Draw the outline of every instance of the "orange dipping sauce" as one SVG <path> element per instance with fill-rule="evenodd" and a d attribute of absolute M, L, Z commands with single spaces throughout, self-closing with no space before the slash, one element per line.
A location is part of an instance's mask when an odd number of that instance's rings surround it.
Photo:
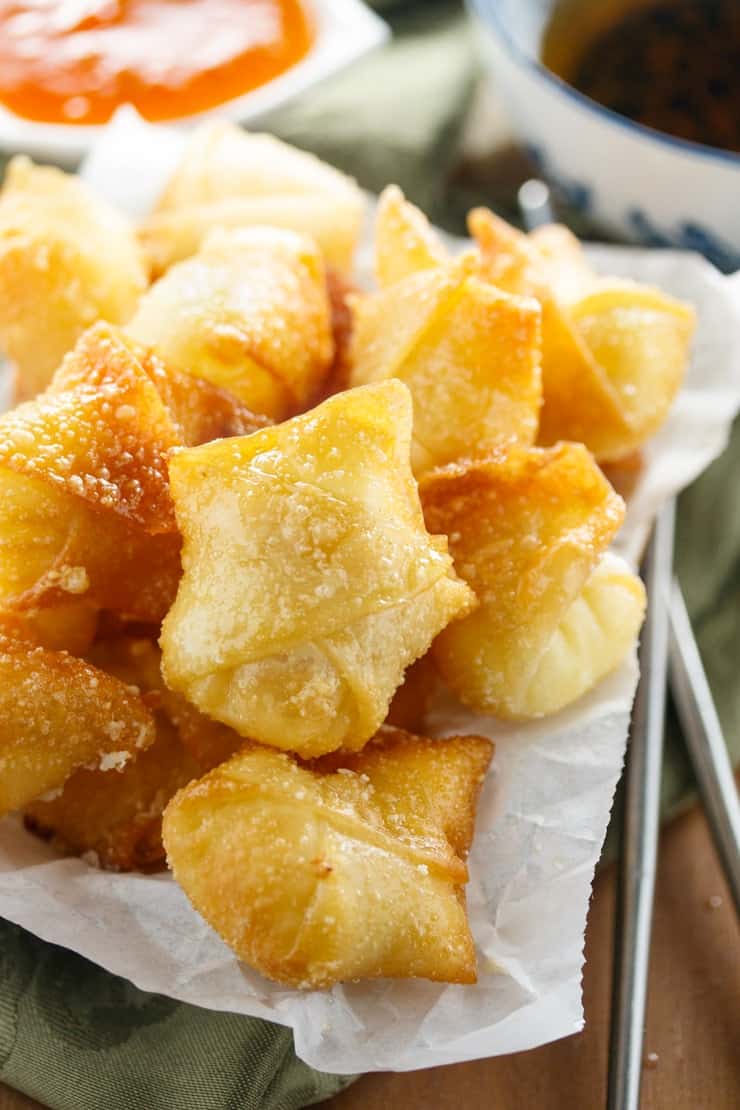
<path fill-rule="evenodd" d="M 0 0 L 0 103 L 22 118 L 54 123 L 105 124 L 120 104 L 131 103 L 147 120 L 170 120 L 210 109 L 269 82 L 304 57 L 313 43 L 313 27 L 301 0 Z"/>

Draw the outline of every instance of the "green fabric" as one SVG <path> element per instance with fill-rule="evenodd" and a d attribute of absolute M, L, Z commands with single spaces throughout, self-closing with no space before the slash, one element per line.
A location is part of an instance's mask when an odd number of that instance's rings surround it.
<path fill-rule="evenodd" d="M 295 1058 L 291 1030 L 261 1020 L 204 1010 L 141 991 L 66 950 L 46 944 L 9 923 L 0 923 L 0 1080 L 59 1110 L 293 1110 L 320 1102 L 350 1084 L 351 1078 L 321 1074 Z"/>
<path fill-rule="evenodd" d="M 352 1079 L 319 1074 L 295 1059 L 291 1031 L 255 1019 L 213 1013 L 144 993 L 65 950 L 48 945 L 13 926 L 0 921 L 0 1080 L 59 1110 L 290 1110 L 323 1100 L 347 1085 Z M 269 119 L 268 126 L 282 137 L 351 172 L 367 189 L 376 190 L 393 180 L 437 222 L 459 233 L 464 227 L 464 212 L 474 203 L 489 203 L 509 218 L 515 217 L 515 189 L 527 172 L 527 164 L 514 149 L 465 165 L 459 164 L 461 126 L 479 75 L 472 36 L 459 3 L 430 0 L 408 3 L 378 0 L 375 5 L 393 25 L 394 41 Z M 681 498 L 676 559 L 734 761 L 740 761 L 740 685 L 735 679 L 740 654 L 740 514 L 736 514 L 733 473 L 740 473 L 740 428 L 729 451 Z M 674 721 L 667 739 L 663 802 L 665 815 L 672 815 L 692 798 L 693 782 Z"/>

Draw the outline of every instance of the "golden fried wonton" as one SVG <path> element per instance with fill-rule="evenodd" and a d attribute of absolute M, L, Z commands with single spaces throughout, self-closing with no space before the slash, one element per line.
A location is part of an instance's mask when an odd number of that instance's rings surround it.
<path fill-rule="evenodd" d="M 441 469 L 423 478 L 420 491 L 428 528 L 447 533 L 457 572 L 471 585 L 481 604 L 475 612 L 442 632 L 432 648 L 433 656 L 445 681 L 464 703 L 504 718 L 527 718 L 553 712 L 579 697 L 618 665 L 634 642 L 644 614 L 644 587 L 621 560 L 604 553 L 622 522 L 624 506 L 582 445 L 564 444 L 548 449 L 516 449 L 493 458 Z"/>
<path fill-rule="evenodd" d="M 88 659 L 104 672 L 141 691 L 157 725 L 155 741 L 120 768 L 108 770 L 82 768 L 72 775 L 55 798 L 33 802 L 25 811 L 27 825 L 39 834 L 52 838 L 58 847 L 77 854 L 93 853 L 99 866 L 115 870 L 152 870 L 164 866 L 164 851 L 161 836 L 161 816 L 165 806 L 177 790 L 231 756 L 243 742 L 239 736 L 222 725 L 209 721 L 165 688 L 160 671 L 160 653 L 153 642 L 141 638 L 122 637 L 97 643 Z"/>
<path fill-rule="evenodd" d="M 146 621 L 160 621 L 173 598 L 180 572 L 178 535 L 168 488 L 167 459 L 170 450 L 181 442 L 171 416 L 144 367 L 109 325 L 98 324 L 82 336 L 43 395 L 0 416 L 0 608 L 26 609 L 78 599 Z"/>
<path fill-rule="evenodd" d="M 218 231 L 209 236 L 196 256 L 172 268 L 143 298 L 128 330 L 135 340 L 154 348 L 170 365 L 206 379 L 230 391 L 253 410 L 279 420 L 306 407 L 330 369 L 334 352 L 331 327 L 331 311 L 323 262 L 317 247 L 310 239 L 290 231 L 271 228 L 254 228 L 228 233 Z"/>
<path fill-rule="evenodd" d="M 155 739 L 154 720 L 138 693 L 119 680 L 70 655 L 34 647 L 26 641 L 0 636 L 0 816 L 24 805 L 48 791 L 57 790 L 76 769 L 89 763 L 104 768 L 124 765 L 133 754 L 148 747 Z"/>
<path fill-rule="evenodd" d="M 207 714 L 232 726 L 246 737 L 313 757 L 348 744 L 358 748 L 379 728 L 406 667 L 425 652 L 436 633 L 475 604 L 471 592 L 453 572 L 445 539 L 427 534 L 410 466 L 411 400 L 405 385 L 392 381 L 336 395 L 312 411 L 277 427 L 174 454 L 170 464 L 171 490 L 183 539 L 183 576 L 177 598 L 162 627 L 163 664 L 166 681 Z"/>
<path fill-rule="evenodd" d="M 155 211 L 142 227 L 141 238 L 155 273 L 160 274 L 172 264 L 195 253 L 210 230 L 215 227 L 234 229 L 266 224 L 312 235 L 328 262 L 342 269 L 348 269 L 359 237 L 365 206 L 364 196 L 352 180 L 320 160 L 269 135 L 248 133 L 233 125 L 222 121 L 203 125 L 193 132 L 182 160 L 169 183 Z"/>
<path fill-rule="evenodd" d="M 17 390 L 20 397 L 31 397 L 45 387 L 64 356 L 84 330 L 99 319 L 125 323 L 147 285 L 147 273 L 136 237 L 123 216 L 96 195 L 78 178 L 54 168 L 33 166 L 26 157 L 16 157 L 9 163 L 0 199 L 0 348 L 15 362 L 18 372 Z"/>
<path fill-rule="evenodd" d="M 536 435 L 541 394 L 540 351 L 540 313 L 536 302 L 502 293 L 453 264 L 446 268 L 426 269 L 376 293 L 357 299 L 350 357 L 352 385 L 357 385 L 397 377 L 410 388 L 414 405 L 412 464 L 417 475 L 434 466 L 511 443 L 532 443 Z"/>
<path fill-rule="evenodd" d="M 492 754 L 492 742 L 473 736 L 433 741 L 387 728 L 359 755 L 302 768 L 283 753 L 249 746 L 210 774 L 182 790 L 166 808 L 163 831 L 169 864 L 194 906 L 245 962 L 267 976 L 293 987 L 323 989 L 343 980 L 391 977 L 469 983 L 476 980 L 475 954 L 465 909 L 466 857 L 472 837 L 477 796 Z"/>
<path fill-rule="evenodd" d="M 587 265 L 578 241 L 562 228 L 541 229 L 528 238 L 485 209 L 477 209 L 469 215 L 470 230 L 480 245 L 480 276 L 511 292 L 536 296 L 542 305 L 542 366 L 544 399 L 538 440 L 545 445 L 564 439 L 584 442 L 599 460 L 612 461 L 630 454 L 662 425 L 684 377 L 695 319 L 693 309 L 658 290 L 632 282 L 596 278 Z"/>

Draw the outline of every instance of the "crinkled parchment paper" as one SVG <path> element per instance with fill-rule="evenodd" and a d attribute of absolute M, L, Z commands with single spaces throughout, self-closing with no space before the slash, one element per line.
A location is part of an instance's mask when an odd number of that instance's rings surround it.
<path fill-rule="evenodd" d="M 469 909 L 479 955 L 479 984 L 467 987 L 388 981 L 340 986 L 327 993 L 302 993 L 279 988 L 243 966 L 191 907 L 170 876 L 119 875 L 101 872 L 77 859 L 59 859 L 11 817 L 0 825 L 0 914 L 49 941 L 66 946 L 143 988 L 205 1007 L 261 1016 L 293 1027 L 298 1055 L 317 1068 L 339 1072 L 419 1068 L 523 1050 L 575 1032 L 582 1027 L 581 986 L 584 930 L 591 885 L 623 759 L 637 669 L 632 658 L 584 699 L 555 717 L 516 728 L 476 716 L 439 695 L 429 718 L 430 733 L 475 732 L 490 735 L 497 743 L 495 761 L 481 799 L 470 866 Z M 598 247 L 592 257 L 600 270 L 651 282 L 697 305 L 699 326 L 691 372 L 668 423 L 651 444 L 618 547 L 631 558 L 639 552 L 652 514 L 663 499 L 687 484 L 721 451 L 740 400 L 740 322 L 738 286 L 693 255 Z M 147 128 L 129 117 L 112 128 L 87 167 L 87 176 L 100 189 L 138 216 L 148 209 L 178 153 L 181 138 Z"/>

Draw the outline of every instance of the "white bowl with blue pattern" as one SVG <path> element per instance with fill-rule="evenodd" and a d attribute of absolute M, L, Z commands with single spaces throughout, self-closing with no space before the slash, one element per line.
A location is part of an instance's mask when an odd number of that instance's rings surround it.
<path fill-rule="evenodd" d="M 586 97 L 545 68 L 539 60 L 542 36 L 558 0 L 467 0 L 478 31 L 484 58 L 499 97 L 521 142 L 532 155 L 542 173 L 593 226 L 619 238 L 648 245 L 677 247 L 699 251 L 726 271 L 740 268 L 740 155 L 673 137 L 633 122 Z"/>

